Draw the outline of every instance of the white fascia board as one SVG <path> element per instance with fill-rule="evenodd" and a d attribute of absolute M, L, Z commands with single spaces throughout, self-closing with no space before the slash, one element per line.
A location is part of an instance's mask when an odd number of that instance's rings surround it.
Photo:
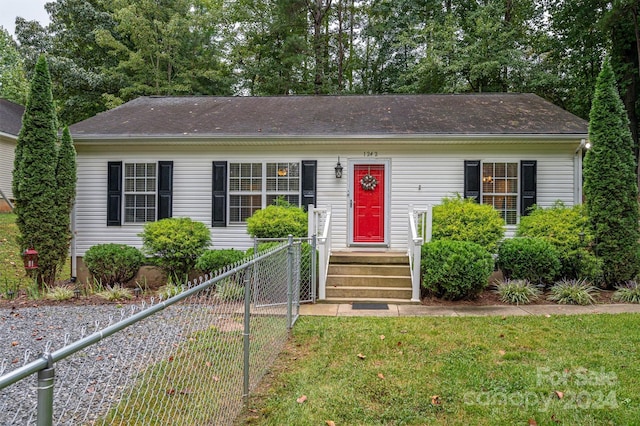
<path fill-rule="evenodd" d="M 134 143 L 144 145 L 150 144 L 179 145 L 257 145 L 265 144 L 282 145 L 292 145 L 315 144 L 319 142 L 326 144 L 343 144 L 345 140 L 361 140 L 370 143 L 379 143 L 413 144 L 417 143 L 436 144 L 463 144 L 492 142 L 509 144 L 530 142 L 545 143 L 573 143 L 589 137 L 587 134 L 452 134 L 374 135 L 259 135 L 238 136 L 232 135 L 189 135 L 112 135 L 108 136 L 100 135 L 79 135 L 73 136 L 75 145 L 112 145 L 116 143 L 130 144 Z"/>

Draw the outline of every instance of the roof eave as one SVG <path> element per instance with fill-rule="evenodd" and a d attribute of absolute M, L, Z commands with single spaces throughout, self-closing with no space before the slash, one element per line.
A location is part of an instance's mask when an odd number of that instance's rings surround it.
<path fill-rule="evenodd" d="M 11 133 L 7 133 L 3 131 L 0 131 L 0 137 L 2 137 L 7 139 L 11 139 L 15 141 L 17 140 L 18 136 Z"/>
<path fill-rule="evenodd" d="M 346 140 L 388 141 L 412 143 L 419 141 L 430 143 L 451 142 L 463 142 L 467 143 L 492 141 L 509 143 L 534 141 L 541 142 L 554 142 L 563 141 L 572 142 L 582 139 L 588 139 L 588 133 L 531 134 L 526 133 L 493 134 L 480 133 L 476 134 L 357 134 L 327 135 L 254 135 L 187 134 L 179 135 L 133 135 L 129 134 L 113 135 L 93 135 L 73 134 L 74 144 L 90 143 L 92 145 L 105 144 L 111 144 L 116 141 L 123 141 L 147 144 L 155 143 L 176 144 L 190 143 L 195 144 L 229 143 L 240 144 L 244 142 L 251 144 L 258 142 L 271 142 L 303 144 L 321 141 L 325 143 L 340 143 Z"/>

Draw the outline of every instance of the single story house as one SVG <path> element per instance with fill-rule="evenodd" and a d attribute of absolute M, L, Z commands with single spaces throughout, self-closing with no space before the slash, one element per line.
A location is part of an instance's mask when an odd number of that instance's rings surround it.
<path fill-rule="evenodd" d="M 140 233 L 144 223 L 168 217 L 189 217 L 210 226 L 213 248 L 248 249 L 253 243 L 246 231 L 246 219 L 281 196 L 296 205 L 331 209 L 331 251 L 370 250 L 407 252 L 410 233 L 407 217 L 413 207 L 426 207 L 458 193 L 494 206 L 506 220 L 508 235 L 531 205 L 550 206 L 558 199 L 570 206 L 582 202 L 582 156 L 588 134 L 588 122 L 532 94 L 495 93 L 491 94 L 236 97 L 142 97 L 70 127 L 78 155 L 78 181 L 75 214 L 75 255 L 81 257 L 93 244 L 114 242 L 141 247 Z"/>
<path fill-rule="evenodd" d="M 14 154 L 18 136 L 22 126 L 22 116 L 24 112 L 24 107 L 20 105 L 4 99 L 0 99 L 0 211 L 9 210 L 14 199 L 12 191 L 12 178 L 15 154 Z"/>

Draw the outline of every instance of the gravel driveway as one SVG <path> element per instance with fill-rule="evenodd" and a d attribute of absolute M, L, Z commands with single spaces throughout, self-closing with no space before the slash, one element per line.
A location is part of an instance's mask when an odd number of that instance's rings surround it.
<path fill-rule="evenodd" d="M 131 380 L 142 362 L 146 364 L 165 354 L 157 348 L 170 348 L 177 337 L 183 334 L 184 321 L 180 321 L 177 308 L 162 311 L 115 334 L 56 364 L 55 369 L 54 424 L 86 424 L 105 412 Z M 94 306 L 44 306 L 14 309 L 0 309 L 0 376 L 38 358 L 47 349 L 51 352 L 120 320 L 140 310 L 136 305 L 129 305 L 119 308 L 114 305 L 98 305 Z M 0 425 L 14 425 L 36 424 L 36 379 L 35 375 L 0 391 Z"/>

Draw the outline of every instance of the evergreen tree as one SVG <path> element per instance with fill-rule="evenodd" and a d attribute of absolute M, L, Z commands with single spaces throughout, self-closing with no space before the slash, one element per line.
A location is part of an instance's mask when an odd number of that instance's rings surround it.
<path fill-rule="evenodd" d="M 30 92 L 23 117 L 23 125 L 17 140 L 14 173 L 14 194 L 16 201 L 17 224 L 20 231 L 19 243 L 22 250 L 33 246 L 39 253 L 39 267 L 36 273 L 40 283 L 53 284 L 59 263 L 57 252 L 60 242 L 55 239 L 56 217 L 58 211 L 56 207 L 57 123 L 51 88 L 51 81 L 46 59 L 42 55 L 37 62 L 31 84 Z"/>
<path fill-rule="evenodd" d="M 56 248 L 57 255 L 60 265 L 67 259 L 71 236 L 70 218 L 75 198 L 76 186 L 76 154 L 71 135 L 66 125 L 63 131 L 60 145 L 58 149 L 56 176 L 57 189 L 56 202 L 57 213 L 55 218 L 56 224 L 54 240 L 60 242 Z"/>
<path fill-rule="evenodd" d="M 633 154 L 633 142 L 629 127 L 629 121 L 617 90 L 613 71 L 609 61 L 605 61 L 597 80 L 593 103 L 590 113 L 589 135 L 592 147 L 586 155 L 584 166 L 584 190 L 586 198 L 586 205 L 595 238 L 595 254 L 603 260 L 603 283 L 607 287 L 633 279 L 639 270 L 638 255 L 640 232 L 638 222 L 640 218 L 638 206 L 638 190 L 635 174 L 635 164 Z"/>

